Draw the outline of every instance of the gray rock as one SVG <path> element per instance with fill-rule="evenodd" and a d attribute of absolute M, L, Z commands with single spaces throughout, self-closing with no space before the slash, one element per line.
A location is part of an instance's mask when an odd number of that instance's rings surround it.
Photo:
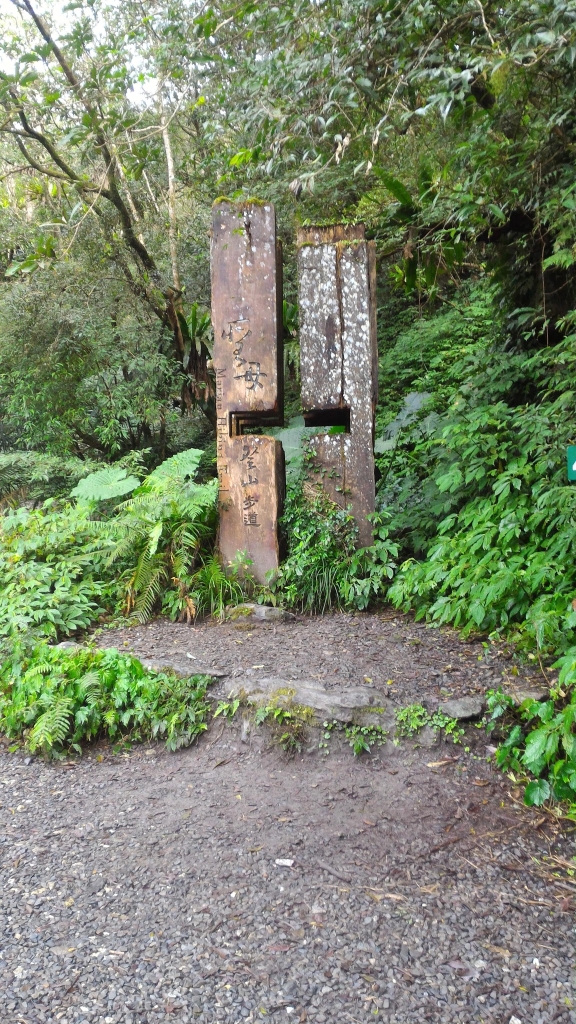
<path fill-rule="evenodd" d="M 440 731 L 431 727 L 432 726 L 425 725 L 416 736 L 416 741 L 418 745 L 427 748 L 432 748 L 439 745 L 440 739 Z"/>
<path fill-rule="evenodd" d="M 482 714 L 485 702 L 483 697 L 465 696 L 460 698 L 454 698 L 447 701 L 439 706 L 438 710 L 451 718 L 458 720 L 465 720 L 479 717 Z"/>
<path fill-rule="evenodd" d="M 207 666 L 201 664 L 194 660 L 175 654 L 174 656 L 166 657 L 155 657 L 150 659 L 142 658 L 139 659 L 144 668 L 150 671 L 161 672 L 172 671 L 177 675 L 184 677 L 195 675 L 206 675 L 215 678 L 224 678 L 226 673 L 215 670 Z"/>
<path fill-rule="evenodd" d="M 227 608 L 226 617 L 231 620 L 273 621 L 271 622 L 286 621 L 296 617 L 284 609 L 272 606 L 260 605 L 253 602 L 246 602 L 242 604 Z"/>
<path fill-rule="evenodd" d="M 313 709 L 318 719 L 331 719 L 345 723 L 356 721 L 361 712 L 367 710 L 376 715 L 375 709 L 379 707 L 385 708 L 387 703 L 385 695 L 371 687 L 326 688 L 321 683 L 314 680 L 294 680 L 272 677 L 246 680 L 242 677 L 235 681 L 229 693 L 230 697 L 244 696 L 250 704 L 259 705 L 273 701 L 281 706 L 298 705 Z M 385 727 L 393 722 L 392 712 L 384 712 L 378 715 L 378 723 Z"/>
<path fill-rule="evenodd" d="M 511 696 L 517 706 L 521 705 L 525 700 L 545 701 L 549 696 L 549 690 L 544 687 L 515 686 L 506 688 L 506 692 Z"/>

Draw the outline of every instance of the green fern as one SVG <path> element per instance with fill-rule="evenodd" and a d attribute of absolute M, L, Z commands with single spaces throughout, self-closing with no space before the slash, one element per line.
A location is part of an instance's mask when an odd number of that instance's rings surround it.
<path fill-rule="evenodd" d="M 72 700 L 64 696 L 58 696 L 51 705 L 37 720 L 28 737 L 28 746 L 31 752 L 35 752 L 39 748 L 45 752 L 51 752 L 55 746 L 60 746 L 64 741 L 68 733 L 71 715 Z"/>
<path fill-rule="evenodd" d="M 136 741 L 164 735 L 170 750 L 191 743 L 205 728 L 210 708 L 205 698 L 208 681 L 205 677 L 178 679 L 167 674 L 146 671 L 138 660 L 115 650 L 62 649 L 41 645 L 20 664 L 17 673 L 9 660 L 0 665 L 0 732 L 12 738 L 25 740 L 30 750 L 52 755 L 67 749 L 81 750 L 83 744 L 103 735 L 113 740 L 123 737 Z M 40 664 L 49 668 L 48 672 L 38 673 L 37 668 Z"/>

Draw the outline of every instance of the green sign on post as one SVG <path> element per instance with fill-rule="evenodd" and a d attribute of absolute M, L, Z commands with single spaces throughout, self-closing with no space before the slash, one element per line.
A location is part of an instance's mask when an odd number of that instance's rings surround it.
<path fill-rule="evenodd" d="M 576 480 L 576 445 L 572 445 L 567 447 L 567 471 L 568 481 Z"/>

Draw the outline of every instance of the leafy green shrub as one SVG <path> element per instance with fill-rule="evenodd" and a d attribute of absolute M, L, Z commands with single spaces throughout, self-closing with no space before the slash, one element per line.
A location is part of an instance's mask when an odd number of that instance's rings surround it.
<path fill-rule="evenodd" d="M 464 733 L 464 729 L 458 725 L 457 720 L 449 717 L 439 710 L 431 713 L 419 702 L 396 710 L 396 735 L 400 737 L 404 736 L 408 737 L 416 735 L 426 726 L 435 729 L 442 729 L 446 736 L 452 735 L 454 743 L 460 742 L 460 738 Z"/>
<path fill-rule="evenodd" d="M 221 578 L 215 586 L 214 564 L 210 557 L 210 547 L 215 534 L 216 524 L 217 480 L 198 485 L 193 479 L 202 456 L 202 451 L 191 449 L 167 460 L 145 479 L 129 500 L 119 505 L 113 524 L 116 541 L 110 556 L 110 562 L 129 562 L 120 579 L 126 613 L 134 612 L 140 621 L 145 621 L 162 600 L 164 609 L 174 618 L 195 616 L 199 610 L 220 608 L 227 598 L 226 589 Z"/>
<path fill-rule="evenodd" d="M 288 605 L 309 612 L 324 612 L 327 608 L 343 606 L 364 609 L 383 592 L 394 571 L 394 558 L 399 547 L 388 538 L 385 515 L 374 517 L 375 540 L 370 548 L 356 549 L 357 532 L 351 515 L 321 495 L 306 498 L 301 483 L 288 492 L 283 522 L 287 537 L 288 554 L 270 585 L 270 589 L 275 598 L 280 597 Z"/>
<path fill-rule="evenodd" d="M 97 463 L 70 456 L 62 457 L 34 451 L 14 451 L 0 454 L 0 504 L 9 507 L 16 507 L 26 502 L 35 505 L 52 497 L 65 497 L 73 486 L 92 469 L 97 468 Z"/>
<path fill-rule="evenodd" d="M 124 496 L 134 490 L 140 483 L 138 478 L 129 474 L 123 466 L 111 465 L 98 470 L 83 478 L 70 493 L 70 497 L 74 497 L 81 502 L 100 502 Z"/>
<path fill-rule="evenodd" d="M 505 736 L 495 755 L 496 763 L 505 770 L 510 770 L 525 778 L 529 772 L 533 778 L 526 783 L 524 799 L 526 804 L 539 806 L 549 799 L 568 802 L 570 806 L 569 814 L 576 819 L 576 647 L 569 650 L 553 667 L 560 669 L 557 684 L 552 688 L 548 699 L 543 701 L 527 699 L 516 709 L 511 698 L 500 690 L 488 693 L 489 717 L 487 721 L 488 732 L 499 726 Z"/>
<path fill-rule="evenodd" d="M 192 479 L 203 453 L 191 449 L 166 461 L 139 485 L 129 500 L 101 514 L 101 507 L 128 485 L 132 488 L 136 480 L 117 467 L 103 468 L 83 479 L 75 490 L 80 500 L 77 505 L 50 500 L 35 511 L 24 507 L 0 516 L 0 643 L 31 645 L 43 638 L 54 639 L 89 627 L 105 612 L 125 610 L 144 620 L 162 604 L 172 617 L 191 617 L 204 612 L 221 612 L 226 603 L 240 599 L 241 587 L 234 572 L 224 573 L 211 553 L 216 523 L 217 481 L 197 485 Z"/>
<path fill-rule="evenodd" d="M 51 500 L 40 509 L 34 510 L 23 508 L 0 517 L 0 641 L 32 643 L 41 638 L 54 638 L 88 627 L 113 602 L 114 585 L 105 573 L 105 559 L 111 548 L 110 538 L 102 524 L 90 520 L 86 510 L 68 505 L 61 509 Z"/>
<path fill-rule="evenodd" d="M 504 346 L 504 328 L 490 303 L 489 289 L 484 297 L 473 291 L 467 304 L 463 292 L 455 309 L 414 323 L 382 360 L 384 402 L 378 413 L 381 427 L 396 413 L 404 390 L 428 396 L 420 414 L 400 427 L 378 461 L 380 471 L 379 506 L 389 514 L 389 533 L 400 545 L 404 559 L 388 593 L 395 606 L 466 631 L 502 632 L 552 653 L 576 641 L 576 618 L 569 604 L 576 590 L 576 563 L 565 555 L 576 545 L 576 493 L 565 481 L 565 446 L 573 431 L 573 395 L 566 370 L 576 361 L 576 335 L 529 357 Z"/>
<path fill-rule="evenodd" d="M 364 753 L 370 753 L 374 745 L 381 746 L 385 744 L 389 734 L 382 726 L 374 725 L 344 724 L 336 720 L 323 721 L 324 732 L 319 742 L 319 749 L 325 754 L 329 754 L 329 744 L 334 732 L 343 733 L 355 756 L 359 756 Z"/>
<path fill-rule="evenodd" d="M 197 735 L 206 729 L 209 705 L 205 698 L 209 679 L 201 675 L 183 679 L 167 674 L 147 671 L 136 658 L 114 650 L 62 649 L 41 645 L 22 661 L 13 658 L 5 661 L 0 669 L 0 731 L 12 739 L 23 740 L 31 752 L 56 753 L 70 749 L 80 752 L 82 744 L 103 736 L 115 740 L 126 738 L 135 741 L 165 737 L 167 748 L 173 750 L 191 743 Z"/>

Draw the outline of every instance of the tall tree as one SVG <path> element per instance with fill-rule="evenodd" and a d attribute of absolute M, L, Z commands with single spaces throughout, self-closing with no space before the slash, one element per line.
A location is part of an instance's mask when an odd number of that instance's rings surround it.
<path fill-rule="evenodd" d="M 198 403 L 210 418 L 214 417 L 213 384 L 206 365 L 210 354 L 204 338 L 193 336 L 186 321 L 177 240 L 175 163 L 170 135 L 172 118 L 179 105 L 193 106 L 202 101 L 194 81 L 199 43 L 192 34 L 192 51 L 184 37 L 171 31 L 175 21 L 167 20 L 162 5 L 151 3 L 145 11 L 139 3 L 127 3 L 120 8 L 97 6 L 95 0 L 68 4 L 65 13 L 79 7 L 81 15 L 64 14 L 61 31 L 28 0 L 11 0 L 22 21 L 5 41 L 3 49 L 14 61 L 12 73 L 0 71 L 0 100 L 3 110 L 0 132 L 12 142 L 22 163 L 57 186 L 66 219 L 97 217 L 111 263 L 116 265 L 133 294 L 145 302 L 161 324 L 169 325 L 173 357 L 181 378 L 181 402 L 184 410 Z M 8 273 L 29 269 L 58 255 L 53 238 L 39 237 L 35 250 L 14 261 Z M 182 44 L 186 45 L 188 76 L 172 105 L 169 82 L 182 74 Z M 146 206 L 151 204 L 155 214 L 164 206 L 169 239 L 169 260 L 157 216 L 147 217 Z M 162 190 L 147 175 L 147 165 L 158 162 L 163 152 L 165 161 Z M 189 9 L 170 12 L 176 21 L 180 12 L 190 22 L 194 12 Z M 152 86 L 160 102 L 151 102 L 146 90 Z"/>

